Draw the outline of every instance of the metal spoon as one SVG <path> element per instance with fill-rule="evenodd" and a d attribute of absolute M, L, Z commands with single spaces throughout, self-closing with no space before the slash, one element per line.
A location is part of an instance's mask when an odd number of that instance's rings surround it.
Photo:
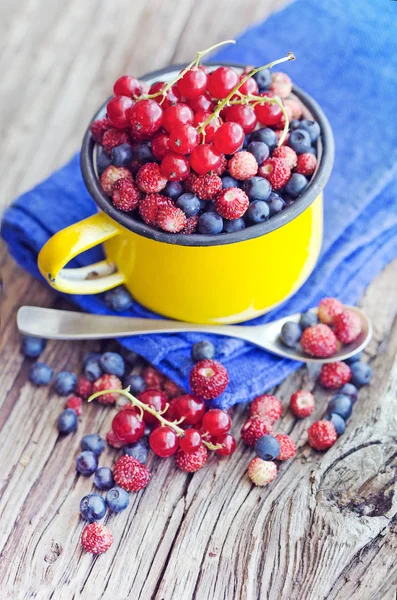
<path fill-rule="evenodd" d="M 283 357 L 304 362 L 318 362 L 323 363 L 346 359 L 360 352 L 370 341 L 372 334 L 372 324 L 366 315 L 359 309 L 351 306 L 347 307 L 359 315 L 361 322 L 362 330 L 360 335 L 352 344 L 342 346 L 331 358 L 320 358 L 310 357 L 303 353 L 300 348 L 288 348 L 280 340 L 279 336 L 282 325 L 288 321 L 299 321 L 301 314 L 297 313 L 264 325 L 249 326 L 243 325 L 215 325 L 193 324 L 179 321 L 109 316 L 98 315 L 30 306 L 23 306 L 18 310 L 17 319 L 17 326 L 21 333 L 43 338 L 63 340 L 81 340 L 113 338 L 145 334 L 168 333 L 174 333 L 179 331 L 207 333 L 234 337 L 245 340 L 273 354 Z"/>

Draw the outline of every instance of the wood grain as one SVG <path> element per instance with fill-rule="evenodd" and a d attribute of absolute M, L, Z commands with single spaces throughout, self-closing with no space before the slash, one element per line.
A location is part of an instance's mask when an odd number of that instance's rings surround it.
<path fill-rule="evenodd" d="M 397 461 L 397 326 L 396 322 L 397 260 L 370 285 L 360 304 L 375 322 L 375 337 L 365 355 L 376 371 L 373 383 L 361 392 L 345 435 L 323 456 L 307 447 L 306 433 L 310 420 L 296 421 L 287 410 L 277 429 L 291 434 L 298 445 L 298 457 L 282 466 L 275 482 L 264 491 L 251 485 L 245 472 L 252 453 L 239 442 L 237 451 L 228 461 L 212 457 L 207 467 L 193 476 L 176 471 L 172 460 L 149 459 L 153 477 L 145 493 L 131 495 L 130 506 L 122 515 L 107 517 L 116 542 L 106 555 L 96 558 L 81 552 L 79 538 L 83 525 L 78 515 L 79 499 L 94 489 L 90 479 L 76 476 L 74 462 L 82 435 L 93 432 L 106 433 L 116 410 L 96 405 L 86 406 L 76 435 L 60 440 L 55 425 L 64 401 L 50 388 L 33 388 L 26 379 L 31 360 L 21 357 L 15 322 L 16 311 L 21 304 L 64 307 L 52 292 L 17 268 L 1 246 L 0 263 L 2 287 L 0 353 L 0 575 L 2 598 L 69 600 L 73 598 L 101 599 L 216 600 L 226 599 L 317 600 L 321 599 L 390 600 L 395 597 L 397 530 L 395 476 Z M 111 88 L 112 81 L 123 72 L 142 73 L 175 61 L 188 60 L 194 51 L 231 36 L 282 3 L 264 0 L 200 0 L 168 0 L 66 1 L 30 0 L 14 5 L 8 0 L 0 8 L 3 125 L 1 135 L 6 150 L 0 162 L 3 205 L 60 166 L 78 146 L 88 119 Z M 42 358 L 57 369 L 78 370 L 84 352 L 102 345 L 50 342 Z M 302 369 L 275 390 L 286 408 L 291 393 L 298 387 L 314 388 L 318 404 L 311 421 L 323 415 L 328 395 L 315 386 L 306 369 Z M 236 434 L 246 416 L 241 406 L 232 418 Z M 118 453 L 106 449 L 100 464 L 111 466 Z"/>

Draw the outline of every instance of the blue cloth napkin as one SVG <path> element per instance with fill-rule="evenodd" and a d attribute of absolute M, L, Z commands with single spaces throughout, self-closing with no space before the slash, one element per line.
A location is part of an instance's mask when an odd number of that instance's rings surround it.
<path fill-rule="evenodd" d="M 396 2 L 359 2 L 353 0 L 297 0 L 294 4 L 247 30 L 232 47 L 225 47 L 215 58 L 260 66 L 293 50 L 298 60 L 282 66 L 298 85 L 314 96 L 329 117 L 335 135 L 336 159 L 333 173 L 325 191 L 325 239 L 318 266 L 301 290 L 292 298 L 271 313 L 254 321 L 259 324 L 314 306 L 325 295 L 337 296 L 346 303 L 354 303 L 377 273 L 397 255 L 397 130 L 395 117 L 397 80 L 397 38 L 395 34 Z M 36 277 L 40 277 L 36 264 L 37 252 L 54 232 L 94 213 L 95 206 L 85 189 L 79 167 L 79 159 L 77 155 L 68 164 L 34 189 L 21 196 L 5 213 L 1 232 L 17 262 Z M 231 381 L 225 393 L 212 404 L 227 408 L 237 402 L 246 401 L 278 384 L 300 364 L 276 358 L 239 340 L 214 336 L 218 358 L 227 365 Z M 190 351 L 192 343 L 202 338 L 198 334 L 134 337 L 120 341 L 126 346 L 142 355 L 187 390 L 188 373 L 191 367 Z M 71 296 L 71 300 L 83 310 L 101 314 L 109 314 L 101 296 Z M 97 247 L 75 260 L 73 264 L 81 266 L 101 259 L 101 250 Z M 128 315 L 154 317 L 151 312 L 136 303 Z"/>

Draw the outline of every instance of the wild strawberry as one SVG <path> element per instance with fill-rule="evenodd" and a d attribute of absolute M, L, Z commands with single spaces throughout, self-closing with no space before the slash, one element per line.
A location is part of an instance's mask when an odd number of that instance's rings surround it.
<path fill-rule="evenodd" d="M 290 409 L 294 416 L 298 418 L 304 418 L 310 415 L 313 411 L 315 407 L 315 399 L 313 395 L 309 391 L 303 390 L 299 390 L 292 395 L 290 401 Z"/>
<path fill-rule="evenodd" d="M 136 176 L 136 182 L 140 190 L 147 193 L 156 193 L 162 191 L 165 187 L 167 183 L 167 179 L 163 176 L 157 163 L 145 163 L 139 170 Z"/>
<path fill-rule="evenodd" d="M 344 344 L 349 344 L 357 339 L 361 332 L 361 322 L 360 318 L 357 313 L 351 310 L 344 310 L 342 313 L 337 315 L 334 319 L 333 326 L 334 324 L 334 332 L 338 340 Z"/>
<path fill-rule="evenodd" d="M 293 149 L 288 146 L 283 145 L 274 149 L 272 154 L 272 158 L 277 158 L 284 159 L 288 165 L 290 169 L 293 169 L 297 164 L 298 157 L 296 153 Z"/>
<path fill-rule="evenodd" d="M 329 448 L 336 442 L 337 436 L 336 430 L 334 425 L 331 421 L 321 420 L 313 423 L 308 430 L 308 441 L 311 447 L 319 451 L 327 450 Z"/>
<path fill-rule="evenodd" d="M 302 103 L 299 99 L 295 98 L 286 98 L 283 102 L 285 108 L 290 110 L 291 119 L 301 119 L 303 112 L 303 105 Z"/>
<path fill-rule="evenodd" d="M 84 399 L 88 399 L 92 393 L 92 389 L 93 385 L 91 381 L 89 381 L 86 377 L 82 376 L 81 375 L 78 379 L 76 386 L 76 394 L 80 397 Z"/>
<path fill-rule="evenodd" d="M 129 135 L 123 131 L 114 128 L 110 128 L 104 132 L 102 140 L 102 146 L 106 153 L 110 154 L 111 150 L 115 147 L 125 143 L 130 143 Z"/>
<path fill-rule="evenodd" d="M 250 416 L 258 416 L 267 417 L 271 424 L 273 424 L 281 417 L 282 411 L 282 405 L 279 399 L 272 395 L 264 394 L 255 398 L 251 403 L 249 407 Z"/>
<path fill-rule="evenodd" d="M 318 309 L 318 317 L 321 322 L 329 325 L 333 323 L 335 316 L 343 312 L 344 308 L 343 304 L 339 300 L 335 298 L 323 298 L 320 303 Z"/>
<path fill-rule="evenodd" d="M 82 398 L 77 396 L 71 396 L 67 401 L 65 405 L 65 408 L 69 408 L 73 410 L 79 417 L 82 413 Z"/>
<path fill-rule="evenodd" d="M 225 155 L 223 153 L 221 156 L 221 160 L 219 166 L 211 173 L 214 173 L 220 176 L 226 171 L 228 163 L 228 161 Z"/>
<path fill-rule="evenodd" d="M 270 461 L 266 461 L 259 458 L 260 457 L 256 457 L 252 459 L 248 467 L 248 475 L 252 482 L 257 486 L 261 487 L 265 486 L 274 480 L 277 474 L 277 468 L 274 462 Z"/>
<path fill-rule="evenodd" d="M 189 378 L 190 386 L 194 394 L 207 400 L 211 400 L 218 397 L 227 387 L 229 380 L 228 373 L 225 367 L 219 362 L 215 360 L 206 359 L 196 363 L 192 369 Z"/>
<path fill-rule="evenodd" d="M 281 98 L 287 98 L 290 94 L 292 90 L 292 82 L 289 76 L 282 72 L 273 72 L 272 75 L 272 81 L 269 89 L 275 93 L 275 94 Z"/>
<path fill-rule="evenodd" d="M 248 446 L 253 447 L 256 441 L 261 437 L 265 435 L 273 435 L 273 428 L 268 418 L 260 416 L 252 416 L 245 422 L 241 430 L 241 437 Z"/>
<path fill-rule="evenodd" d="M 324 358 L 332 356 L 337 351 L 337 339 L 334 333 L 328 325 L 324 324 L 318 324 L 305 329 L 300 339 L 300 343 L 304 352 L 312 356 Z"/>
<path fill-rule="evenodd" d="M 300 154 L 297 161 L 297 165 L 295 171 L 306 176 L 312 175 L 316 169 L 317 163 L 317 159 L 315 155 L 311 153 L 307 152 L 307 153 Z"/>
<path fill-rule="evenodd" d="M 98 144 L 102 144 L 104 133 L 112 127 L 108 119 L 106 117 L 104 118 L 93 121 L 90 125 L 90 130 L 93 140 Z"/>
<path fill-rule="evenodd" d="M 114 541 L 113 536 L 109 528 L 102 524 L 97 522 L 93 522 L 86 525 L 83 530 L 81 537 L 81 542 L 83 549 L 87 552 L 94 554 L 100 554 L 106 552 L 110 547 Z"/>
<path fill-rule="evenodd" d="M 289 459 L 293 457 L 296 453 L 296 446 L 294 442 L 291 437 L 286 434 L 279 433 L 275 436 L 280 445 L 280 451 L 278 457 L 277 455 L 277 460 L 284 461 Z"/>
<path fill-rule="evenodd" d="M 160 390 L 164 381 L 164 376 L 158 370 L 151 366 L 148 366 L 143 369 L 142 375 L 146 385 L 146 389 L 151 389 Z"/>
<path fill-rule="evenodd" d="M 180 232 L 183 234 L 191 234 L 196 232 L 197 226 L 199 218 L 199 217 L 200 216 L 196 215 L 187 219 L 186 225 L 182 231 Z"/>
<path fill-rule="evenodd" d="M 322 385 L 327 388 L 339 388 L 341 387 L 350 381 L 352 373 L 350 367 L 346 363 L 338 361 L 338 362 L 324 364 L 321 370 L 319 380 Z"/>
<path fill-rule="evenodd" d="M 228 163 L 228 168 L 231 176 L 239 180 L 245 180 L 249 179 L 257 174 L 258 170 L 258 165 L 256 160 L 254 156 L 249 152 L 245 151 L 235 153 Z"/>
<path fill-rule="evenodd" d="M 139 190 L 131 178 L 124 178 L 116 181 L 112 189 L 112 201 L 115 207 L 125 212 L 129 212 L 135 209 L 138 205 L 140 197 L 140 193 Z"/>
<path fill-rule="evenodd" d="M 136 492 L 146 487 L 150 480 L 151 474 L 147 467 L 130 455 L 122 455 L 117 461 L 113 469 L 113 475 L 115 483 L 127 491 L 132 492 Z"/>
<path fill-rule="evenodd" d="M 182 391 L 177 384 L 173 383 L 175 382 L 168 378 L 166 378 L 163 383 L 162 386 L 162 390 L 166 395 L 169 400 L 173 399 L 182 395 Z"/>
<path fill-rule="evenodd" d="M 111 429 L 106 435 L 106 440 L 108 444 L 112 447 L 117 449 L 122 448 L 125 444 L 125 442 L 121 441 L 115 434 Z M 129 403 L 125 405 L 125 409 L 129 408 L 130 404 Z M 124 407 L 121 408 L 124 409 Z"/>
<path fill-rule="evenodd" d="M 114 375 L 104 374 L 98 379 L 94 382 L 93 387 L 93 393 L 106 390 L 122 389 L 122 384 L 119 378 Z M 96 399 L 99 403 L 104 404 L 113 404 L 118 400 L 119 394 L 114 392 L 110 392 L 99 396 Z"/>
<path fill-rule="evenodd" d="M 128 169 L 121 167 L 116 167 L 111 165 L 105 169 L 100 178 L 100 182 L 103 190 L 107 195 L 111 196 L 114 183 L 120 179 L 125 178 L 132 179 L 132 175 Z"/>
<path fill-rule="evenodd" d="M 204 466 L 207 461 L 208 453 L 207 448 L 202 444 L 198 449 L 192 452 L 187 453 L 180 449 L 176 452 L 176 464 L 178 468 L 184 471 L 191 473 L 198 471 L 202 467 Z"/>
<path fill-rule="evenodd" d="M 291 170 L 286 159 L 278 158 L 270 158 L 265 161 L 259 168 L 259 175 L 267 179 L 271 185 L 274 190 L 282 189 L 290 178 L 291 174 Z"/>
<path fill-rule="evenodd" d="M 217 175 L 208 173 L 208 174 L 197 176 L 199 177 L 195 178 L 192 184 L 192 190 L 195 195 L 199 198 L 203 200 L 210 200 L 214 199 L 217 194 L 222 190 L 222 182 L 221 178 Z"/>
<path fill-rule="evenodd" d="M 185 213 L 179 208 L 173 205 L 168 205 L 160 207 L 158 212 L 157 219 L 157 225 L 165 231 L 172 233 L 177 233 L 183 230 L 187 223 L 187 219 Z"/>
<path fill-rule="evenodd" d="M 232 220 L 239 218 L 246 212 L 249 206 L 249 201 L 248 197 L 244 191 L 236 187 L 232 187 L 222 191 L 216 196 L 215 207 L 218 213 L 223 217 L 227 219 Z"/>
<path fill-rule="evenodd" d="M 173 206 L 171 201 L 168 197 L 155 193 L 147 194 L 144 198 L 140 200 L 138 207 L 139 212 L 144 222 L 150 225 L 156 226 L 157 224 L 158 210 L 159 212 L 160 207 L 167 206 Z"/>
<path fill-rule="evenodd" d="M 184 189 L 186 192 L 193 193 L 193 185 L 196 180 L 196 179 L 200 176 L 193 172 L 192 172 L 184 179 L 183 183 Z"/>

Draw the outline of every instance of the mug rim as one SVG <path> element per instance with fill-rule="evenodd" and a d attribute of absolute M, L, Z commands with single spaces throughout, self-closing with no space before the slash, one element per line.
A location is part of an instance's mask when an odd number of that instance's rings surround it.
<path fill-rule="evenodd" d="M 297 86 L 293 85 L 292 91 L 302 102 L 319 124 L 321 131 L 321 154 L 318 167 L 307 188 L 293 204 L 264 222 L 250 226 L 238 232 L 209 235 L 196 233 L 192 234 L 170 233 L 160 231 L 115 208 L 111 203 L 109 198 L 103 191 L 94 164 L 94 150 L 97 145 L 92 138 L 89 125 L 84 136 L 81 150 L 80 163 L 83 178 L 87 189 L 99 208 L 117 222 L 127 229 L 141 236 L 163 243 L 185 246 L 214 246 L 231 244 L 250 240 L 268 234 L 287 224 L 299 216 L 318 196 L 326 185 L 332 170 L 334 159 L 334 140 L 330 123 L 319 105 L 312 97 Z M 172 71 L 178 71 L 186 67 L 185 64 L 171 66 L 145 74 L 140 79 L 144 81 L 149 81 L 167 74 Z M 245 65 L 233 63 L 223 62 L 221 63 L 206 63 L 208 67 L 228 66 L 244 70 Z M 96 112 L 91 122 L 101 117 L 107 104 L 108 99 Z"/>

